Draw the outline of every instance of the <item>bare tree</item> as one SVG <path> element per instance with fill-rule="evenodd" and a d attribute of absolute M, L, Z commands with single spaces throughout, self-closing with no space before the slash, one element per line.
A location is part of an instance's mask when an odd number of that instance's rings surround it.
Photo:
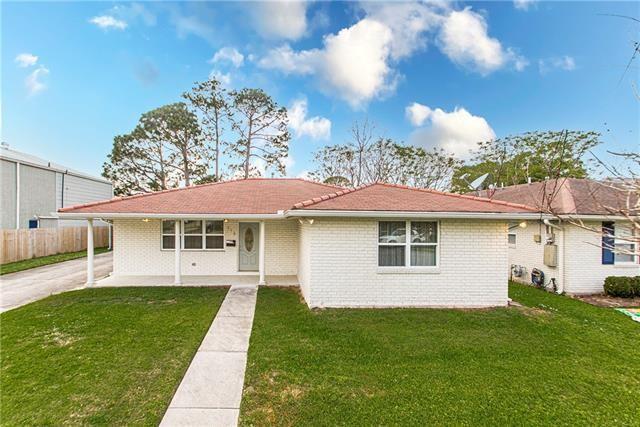
<path fill-rule="evenodd" d="M 351 134 L 352 140 L 349 145 L 352 145 L 356 164 L 356 171 L 353 182 L 354 186 L 360 186 L 363 182 L 366 165 L 366 156 L 369 150 L 375 129 L 375 125 L 366 118 L 362 122 L 354 121 L 351 128 Z"/>

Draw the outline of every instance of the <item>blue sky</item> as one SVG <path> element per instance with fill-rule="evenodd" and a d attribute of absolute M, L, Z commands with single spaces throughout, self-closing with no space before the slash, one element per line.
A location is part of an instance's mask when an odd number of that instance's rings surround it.
<path fill-rule="evenodd" d="M 569 128 L 600 131 L 605 144 L 597 150 L 639 150 L 640 103 L 631 85 L 640 83 L 637 59 L 624 74 L 640 25 L 631 20 L 602 15 L 615 14 L 640 18 L 639 2 L 541 2 L 520 0 L 515 2 L 398 3 L 250 3 L 198 2 L 192 3 L 2 2 L 2 139 L 14 148 L 97 175 L 116 135 L 132 130 L 142 112 L 179 100 L 182 92 L 215 72 L 230 88 L 261 87 L 292 112 L 292 131 L 290 176 L 298 176 L 313 168 L 312 153 L 325 144 L 346 142 L 351 121 L 367 117 L 376 124 L 378 133 L 405 142 L 446 148 L 465 158 L 474 141 L 526 131 Z"/>

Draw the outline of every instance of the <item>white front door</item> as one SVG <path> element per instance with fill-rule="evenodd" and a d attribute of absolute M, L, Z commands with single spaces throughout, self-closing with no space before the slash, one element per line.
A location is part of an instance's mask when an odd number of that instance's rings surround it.
<path fill-rule="evenodd" d="M 249 223 L 241 222 L 239 225 L 239 271 L 258 271 L 259 267 L 259 223 Z"/>

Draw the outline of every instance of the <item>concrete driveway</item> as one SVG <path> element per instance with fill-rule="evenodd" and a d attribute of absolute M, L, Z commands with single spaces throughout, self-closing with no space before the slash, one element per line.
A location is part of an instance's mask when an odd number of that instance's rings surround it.
<path fill-rule="evenodd" d="M 0 313 L 46 297 L 50 295 L 84 287 L 86 280 L 86 258 L 73 260 L 0 276 Z M 109 274 L 112 270 L 112 252 L 95 255 L 94 267 L 96 280 Z"/>

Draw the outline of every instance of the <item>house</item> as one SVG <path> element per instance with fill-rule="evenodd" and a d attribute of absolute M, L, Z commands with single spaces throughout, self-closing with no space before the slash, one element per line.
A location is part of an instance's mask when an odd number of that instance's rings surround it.
<path fill-rule="evenodd" d="M 10 148 L 5 142 L 0 147 L 0 176 L 2 180 L 0 195 L 0 229 L 38 228 L 68 226 L 84 226 L 85 222 L 71 221 L 58 221 L 56 211 L 63 207 L 100 200 L 113 197 L 113 188 L 109 181 L 67 168 L 63 166 Z M 108 225 L 103 223 L 97 225 Z"/>
<path fill-rule="evenodd" d="M 640 268 L 637 244 L 637 234 L 640 230 L 635 229 L 629 217 L 638 218 L 639 213 L 637 196 L 605 183 L 587 179 L 563 178 L 482 191 L 480 195 L 496 200 L 526 204 L 553 216 L 528 222 L 521 227 L 515 222 L 510 225 L 508 234 L 509 248 L 509 262 L 512 267 L 513 278 L 525 282 L 530 282 L 533 268 L 543 272 L 545 285 L 570 294 L 589 294 L 602 292 L 604 279 L 609 276 L 640 276 Z M 628 239 L 635 234 L 636 238 Z"/>
<path fill-rule="evenodd" d="M 114 265 L 111 279 L 127 285 L 144 282 L 185 284 L 241 281 L 271 285 L 284 283 L 298 285 L 309 307 L 368 307 L 401 306 L 472 307 L 503 306 L 507 304 L 508 246 L 505 238 L 509 222 L 538 220 L 539 212 L 524 205 L 475 197 L 380 183 L 349 189 L 298 179 L 257 178 L 208 184 L 120 198 L 60 209 L 60 217 L 89 220 L 89 228 L 95 219 L 111 220 L 114 230 Z M 88 261 L 88 283 L 93 281 L 91 255 Z"/>

